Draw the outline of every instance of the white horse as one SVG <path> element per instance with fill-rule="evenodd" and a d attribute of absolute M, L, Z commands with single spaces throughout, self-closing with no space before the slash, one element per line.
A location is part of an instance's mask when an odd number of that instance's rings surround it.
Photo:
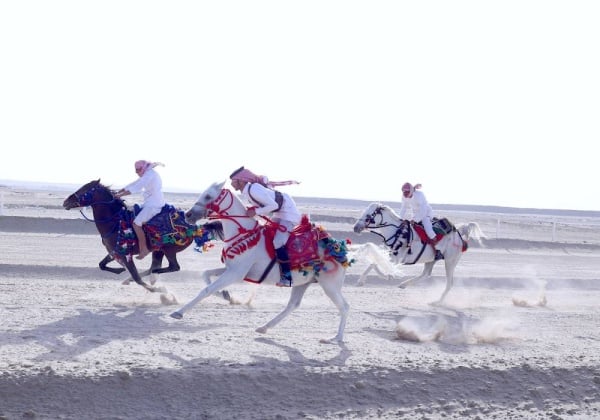
<path fill-rule="evenodd" d="M 367 230 L 379 236 L 383 242 L 384 247 L 389 251 L 389 263 L 396 264 L 410 265 L 420 263 L 425 264 L 423 271 L 420 275 L 403 281 L 398 287 L 403 287 L 411 282 L 431 276 L 433 268 L 436 262 L 434 248 L 421 240 L 413 223 L 403 219 L 389 206 L 379 203 L 371 203 L 362 214 L 354 226 L 354 232 L 358 233 Z M 442 303 L 453 284 L 454 271 L 462 254 L 466 250 L 468 240 L 472 237 L 481 244 L 481 238 L 485 237 L 477 223 L 471 222 L 457 227 L 449 226 L 451 230 L 440 239 L 436 246 L 443 253 L 446 273 L 446 286 L 439 300 L 433 303 L 438 304 Z M 368 272 L 374 269 L 381 275 L 383 274 L 377 261 L 381 261 L 381 253 L 373 244 L 367 243 L 358 249 L 356 254 L 370 254 L 369 258 L 372 262 L 359 278 L 358 285 L 364 284 Z M 390 269 L 385 270 L 390 278 Z"/>
<path fill-rule="evenodd" d="M 223 189 L 224 182 L 214 184 L 201 194 L 197 202 L 186 213 L 186 221 L 191 224 L 202 218 L 220 221 L 223 229 L 222 236 L 224 244 L 222 255 L 226 268 L 213 270 L 211 274 L 218 273 L 218 278 L 202 290 L 197 296 L 170 316 L 176 319 L 181 319 L 185 313 L 205 298 L 234 283 L 241 281 L 273 285 L 278 281 L 280 276 L 279 269 L 269 251 L 273 241 L 266 238 L 268 227 L 253 218 L 246 216 L 246 208 L 239 198 L 228 189 Z M 337 252 L 342 242 L 331 238 L 321 227 L 321 234 L 315 250 L 317 259 L 312 261 L 312 265 L 306 265 L 300 268 L 292 266 L 293 284 L 287 306 L 276 316 L 255 331 L 262 333 L 275 326 L 299 306 L 310 283 L 318 283 L 337 308 L 340 315 L 340 321 L 337 333 L 333 338 L 319 340 L 324 343 L 343 342 L 344 331 L 349 309 L 349 305 L 343 296 L 341 290 L 344 283 L 346 268 L 349 264 L 345 258 L 345 252 L 342 259 Z"/>

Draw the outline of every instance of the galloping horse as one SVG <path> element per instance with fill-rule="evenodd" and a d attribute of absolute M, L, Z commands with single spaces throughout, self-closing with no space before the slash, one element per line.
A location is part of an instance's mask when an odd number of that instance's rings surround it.
<path fill-rule="evenodd" d="M 228 189 L 223 189 L 224 182 L 214 184 L 201 194 L 197 202 L 185 214 L 188 223 L 193 223 L 202 218 L 220 221 L 223 230 L 222 237 L 224 244 L 221 258 L 225 265 L 225 269 L 216 280 L 200 291 L 198 295 L 180 309 L 172 313 L 171 317 L 181 319 L 185 313 L 205 298 L 227 286 L 240 281 L 273 285 L 279 280 L 280 275 L 274 256 L 273 241 L 267 238 L 278 226 L 267 219 L 264 224 L 253 218 L 246 216 L 246 208 L 239 198 Z M 255 331 L 262 333 L 275 326 L 300 305 L 302 299 L 310 283 L 318 283 L 337 308 L 340 315 L 340 321 L 337 333 L 333 338 L 320 340 L 325 343 L 342 342 L 349 306 L 341 291 L 344 282 L 346 269 L 351 263 L 346 257 L 345 242 L 333 239 L 322 227 L 311 225 L 305 216 L 302 223 L 294 229 L 287 244 L 292 265 L 293 285 L 287 306 L 276 316 Z M 310 251 L 309 259 L 303 258 Z"/>
<path fill-rule="evenodd" d="M 127 269 L 133 280 L 151 292 L 164 292 L 164 288 L 159 288 L 149 285 L 143 281 L 142 277 L 152 274 L 159 274 L 178 271 L 180 267 L 177 261 L 176 254 L 184 250 L 197 239 L 197 245 L 210 239 L 207 235 L 208 231 L 195 225 L 187 224 L 182 210 L 178 211 L 171 206 L 166 206 L 167 213 L 161 213 L 144 225 L 144 229 L 148 237 L 148 242 L 152 250 L 152 260 L 151 267 L 140 275 L 132 257 L 139 252 L 138 242 L 131 224 L 134 217 L 133 211 L 129 210 L 122 199 L 115 197 L 112 190 L 100 183 L 99 179 L 84 185 L 64 200 L 63 207 L 67 210 L 75 208 L 91 206 L 93 213 L 93 220 L 109 254 L 99 262 L 99 268 L 119 275 Z M 114 260 L 124 267 L 113 268 L 106 265 Z M 167 258 L 169 266 L 162 268 L 163 256 Z M 165 224 L 169 226 L 169 231 L 165 232 L 162 228 Z"/>
<path fill-rule="evenodd" d="M 401 219 L 393 209 L 386 205 L 379 203 L 371 203 L 362 214 L 354 226 L 354 232 L 358 233 L 367 230 L 379 236 L 388 250 L 393 264 L 411 264 L 421 263 L 425 264 L 423 271 L 419 276 L 405 280 L 400 284 L 401 288 L 413 281 L 431 276 L 432 271 L 435 264 L 435 250 L 421 239 L 418 229 L 424 233 L 422 228 L 416 227 L 415 223 Z M 438 304 L 442 302 L 453 285 L 454 270 L 462 254 L 467 248 L 467 242 L 472 236 L 480 242 L 480 238 L 484 236 L 478 225 L 473 222 L 455 227 L 446 221 L 445 225 L 447 232 L 442 233 L 436 232 L 438 238 L 443 235 L 436 246 L 443 253 L 446 273 L 446 286 L 440 299 L 433 304 Z M 359 280 L 359 284 L 363 284 L 368 272 L 374 268 L 381 273 L 373 263 L 364 271 Z M 371 244 L 366 244 L 358 252 L 369 252 L 376 251 Z M 438 227 L 434 224 L 434 230 Z"/>

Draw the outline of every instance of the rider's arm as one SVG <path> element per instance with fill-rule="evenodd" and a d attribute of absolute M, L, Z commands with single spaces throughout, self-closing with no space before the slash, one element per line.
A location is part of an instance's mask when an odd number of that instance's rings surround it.
<path fill-rule="evenodd" d="M 401 207 L 400 208 L 399 213 L 399 217 L 404 220 L 408 209 L 408 200 L 404 197 L 402 197 Z"/>
<path fill-rule="evenodd" d="M 260 184 L 253 184 L 249 190 L 249 195 L 253 202 L 257 202 L 258 207 L 254 210 L 257 215 L 267 215 L 278 209 L 278 205 L 274 199 L 274 195 L 273 191 L 265 187 Z"/>
<path fill-rule="evenodd" d="M 124 188 L 119 190 L 114 194 L 116 196 L 114 197 L 120 198 L 127 195 L 130 195 L 131 193 L 130 191 Z"/>

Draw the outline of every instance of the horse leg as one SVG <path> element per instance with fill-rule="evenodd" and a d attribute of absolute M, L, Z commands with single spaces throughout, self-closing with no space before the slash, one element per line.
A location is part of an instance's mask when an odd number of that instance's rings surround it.
<path fill-rule="evenodd" d="M 126 260 L 125 263 L 124 263 L 131 276 L 131 280 L 132 278 L 136 283 L 140 285 L 150 292 L 156 292 L 160 290 L 145 283 L 142 279 L 136 267 L 134 262 L 131 260 Z"/>
<path fill-rule="evenodd" d="M 157 279 L 152 272 L 152 267 L 155 263 L 154 262 L 154 255 L 153 257 L 152 266 L 148 269 L 141 272 L 138 271 L 140 278 L 146 277 L 150 275 L 152 275 L 150 282 L 153 286 L 156 283 Z M 129 285 L 132 280 L 134 280 L 133 276 L 131 275 L 120 284 L 125 285 Z M 158 266 L 160 266 L 160 262 L 159 261 Z"/>
<path fill-rule="evenodd" d="M 106 255 L 103 260 L 101 260 L 99 264 L 99 268 L 104 271 L 108 271 L 113 273 L 115 274 L 119 274 L 125 271 L 125 268 L 121 267 L 117 268 L 108 267 L 107 264 L 113 261 L 115 259 L 109 254 Z"/>
<path fill-rule="evenodd" d="M 337 335 L 329 339 L 323 339 L 319 341 L 322 343 L 343 343 L 343 339 L 345 327 L 349 310 L 349 305 L 343 296 L 341 291 L 343 284 L 343 276 L 341 281 L 334 280 L 332 281 L 321 281 L 319 282 L 327 296 L 328 296 L 338 309 L 340 316 L 340 320 Z"/>
<path fill-rule="evenodd" d="M 367 268 L 361 275 L 358 281 L 357 282 L 357 286 L 364 286 L 365 282 L 366 284 L 366 279 L 368 274 L 371 270 L 375 268 L 380 274 L 381 276 L 381 272 L 379 272 L 375 263 L 371 263 Z"/>
<path fill-rule="evenodd" d="M 361 275 L 356 285 L 359 286 L 363 286 L 366 282 L 367 275 L 371 270 L 375 270 L 380 277 L 390 280 L 394 279 L 394 266 L 397 261 L 388 261 L 389 257 L 386 255 L 384 256 L 380 248 L 371 243 L 367 243 L 357 248 L 356 248 L 354 252 L 357 258 L 366 260 L 370 262 L 370 264 L 367 268 Z M 398 260 L 397 255 L 391 258 Z"/>
<path fill-rule="evenodd" d="M 399 288 L 405 288 L 405 286 L 417 280 L 430 277 L 432 273 L 432 271 L 436 261 L 432 261 L 424 264 L 424 266 L 423 270 L 420 275 L 405 280 L 398 285 Z"/>
<path fill-rule="evenodd" d="M 381 271 L 379 267 L 375 264 L 374 263 L 373 267 L 380 277 L 385 278 L 388 280 L 392 280 L 396 277 L 393 274 L 385 273 Z"/>
<path fill-rule="evenodd" d="M 169 263 L 167 267 L 161 268 L 162 262 L 162 254 L 158 260 L 158 264 L 155 266 L 154 261 L 155 263 L 154 253 L 153 256 L 153 263 L 151 267 L 151 272 L 155 274 L 161 274 L 171 272 L 175 272 L 180 270 L 180 266 L 177 260 L 177 257 L 175 253 L 171 254 L 163 254 L 167 259 L 168 263 Z"/>
<path fill-rule="evenodd" d="M 240 280 L 248 270 L 243 271 L 237 270 L 225 269 L 216 281 L 210 284 L 198 293 L 198 295 L 178 310 L 170 314 L 171 317 L 177 319 L 182 319 L 185 312 L 186 312 L 192 308 L 201 301 L 207 297 Z"/>
<path fill-rule="evenodd" d="M 216 269 L 206 270 L 202 272 L 201 277 L 204 281 L 206 285 L 210 285 L 212 282 L 211 277 L 217 277 L 224 273 L 226 269 L 225 267 L 221 267 Z M 222 298 L 226 300 L 232 304 L 240 304 L 241 302 L 237 300 L 226 290 L 223 290 L 218 292 L 222 297 Z"/>
<path fill-rule="evenodd" d="M 262 326 L 256 329 L 256 332 L 261 333 L 266 333 L 268 329 L 269 329 L 275 326 L 280 322 L 299 306 L 304 295 L 308 287 L 311 283 L 310 282 L 297 286 L 293 286 L 291 291 L 290 296 L 288 303 L 282 312 L 281 312 L 268 322 Z"/>
<path fill-rule="evenodd" d="M 454 260 L 445 260 L 446 281 L 446 285 L 444 290 L 440 298 L 436 301 L 431 304 L 434 305 L 438 305 L 442 304 L 448 293 L 453 286 L 453 281 L 454 281 L 453 277 L 455 268 L 458 262 L 458 258 Z"/>
<path fill-rule="evenodd" d="M 140 277 L 142 278 L 150 275 L 151 274 L 151 270 L 150 269 L 139 272 L 138 272 Z M 131 277 L 131 275 L 120 284 L 125 285 L 129 285 L 132 280 L 134 280 L 132 275 Z M 154 284 L 156 280 L 151 280 L 151 283 Z"/>
<path fill-rule="evenodd" d="M 158 276 L 162 271 L 159 270 L 162 265 L 163 256 L 166 255 L 161 251 L 152 252 L 152 260 L 150 268 L 140 275 L 143 277 L 149 275 L 151 276 L 150 283 L 152 285 L 154 285 L 158 279 Z"/>

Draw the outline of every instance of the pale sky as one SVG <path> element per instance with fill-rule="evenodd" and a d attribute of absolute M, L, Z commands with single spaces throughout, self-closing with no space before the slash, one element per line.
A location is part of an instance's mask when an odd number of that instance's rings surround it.
<path fill-rule="evenodd" d="M 301 185 L 281 187 L 294 196 L 362 199 L 369 201 L 400 201 L 403 182 L 420 182 L 430 203 L 491 205 L 555 209 L 600 210 L 600 195 L 597 191 L 600 127 L 600 1 L 447 1 L 251 1 L 8 1 L 0 2 L 0 137 L 4 150 L 0 155 L 0 179 L 83 185 L 94 178 L 118 188 L 136 179 L 133 164 L 138 159 L 161 161 L 167 166 L 159 169 L 166 190 L 201 191 L 216 181 L 222 181 L 241 164 L 274 180 L 296 179 Z"/>

